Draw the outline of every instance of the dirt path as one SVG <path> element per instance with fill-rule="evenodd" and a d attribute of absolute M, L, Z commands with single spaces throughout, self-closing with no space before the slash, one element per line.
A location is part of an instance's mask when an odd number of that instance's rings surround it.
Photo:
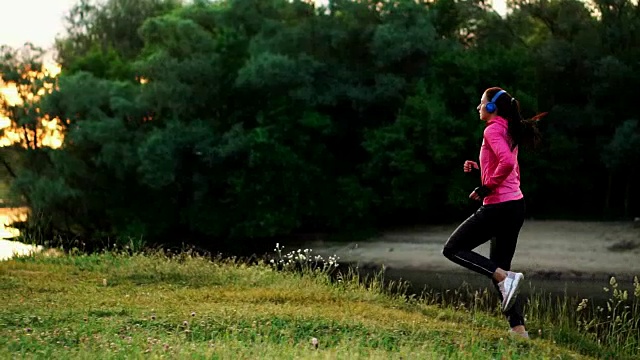
<path fill-rule="evenodd" d="M 536 276 L 561 279 L 571 278 L 594 279 L 607 278 L 612 275 L 623 278 L 640 275 L 640 228 L 632 223 L 606 222 L 538 221 L 528 220 L 522 229 L 512 266 L 516 269 L 525 271 Z M 317 254 L 324 256 L 337 254 L 342 262 L 358 262 L 362 264 L 383 264 L 394 269 L 446 271 L 460 271 L 460 267 L 442 256 L 441 251 L 443 245 L 457 224 L 447 226 L 437 226 L 408 230 L 388 232 L 379 237 L 367 242 L 355 243 L 340 243 L 314 242 L 306 244 Z M 486 256 L 489 254 L 489 244 L 484 244 L 475 250 Z"/>

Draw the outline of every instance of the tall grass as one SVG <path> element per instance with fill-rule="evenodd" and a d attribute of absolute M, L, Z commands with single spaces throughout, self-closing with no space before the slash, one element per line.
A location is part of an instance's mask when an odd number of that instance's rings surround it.
<path fill-rule="evenodd" d="M 578 348 L 584 353 L 603 358 L 640 358 L 640 283 L 637 276 L 633 280 L 631 291 L 621 289 L 615 277 L 610 278 L 609 285 L 602 290 L 610 295 L 603 304 L 575 296 L 559 296 L 532 288 L 525 300 L 524 310 L 527 327 L 532 338 L 549 339 L 555 343 Z M 425 303 L 459 311 L 467 311 L 474 314 L 478 312 L 492 314 L 497 318 L 502 317 L 496 292 L 492 287 L 473 289 L 464 283 L 460 288 L 441 291 L 427 289 L 421 293 L 420 299 Z"/>
<path fill-rule="evenodd" d="M 566 294 L 560 297 L 534 289 L 525 301 L 524 309 L 527 326 L 532 337 L 545 338 L 559 344 L 577 346 L 586 353 L 599 357 L 612 358 L 640 358 L 640 282 L 636 275 L 633 282 L 632 292 L 620 289 L 615 277 L 610 277 L 609 286 L 602 289 L 610 295 L 604 306 L 585 298 L 571 297 Z M 400 295 L 410 302 L 415 301 L 458 311 L 466 311 L 472 314 L 487 313 L 494 315 L 494 319 L 502 318 L 495 288 L 473 289 L 467 285 L 442 292 L 427 289 L 420 294 L 407 294 L 408 283 L 400 281 L 388 281 L 384 279 L 384 269 L 372 277 L 362 279 L 356 270 L 348 268 L 346 277 L 371 289 L 391 295 Z M 276 256 L 271 261 L 272 265 L 282 264 L 276 268 L 306 272 L 313 271 L 330 274 L 338 267 L 338 257 L 334 255 L 326 262 L 319 256 L 312 256 L 310 249 L 292 251 L 283 255 L 283 248 L 277 244 L 275 250 Z M 337 282 L 343 281 L 344 275 L 338 275 Z"/>
<path fill-rule="evenodd" d="M 170 254 L 161 251 L 142 253 L 128 249 L 89 255 L 77 252 L 48 258 L 41 254 L 0 263 L 0 354 L 4 357 L 54 358 L 191 357 L 222 358 L 443 358 L 451 359 L 542 358 L 638 358 L 638 299 L 640 288 L 636 279 L 634 294 L 624 293 L 614 281 L 608 287 L 612 297 L 607 306 L 598 306 L 582 299 L 559 299 L 537 292 L 527 300 L 525 309 L 531 341 L 507 337 L 506 320 L 501 316 L 493 289 L 474 290 L 464 287 L 443 293 L 428 291 L 420 295 L 407 293 L 407 282 L 384 280 L 384 271 L 366 279 L 354 268 L 343 268 L 336 255 L 326 259 L 313 255 L 311 248 L 286 252 L 278 244 L 271 257 L 252 265 L 238 259 L 209 258 L 186 251 Z"/>

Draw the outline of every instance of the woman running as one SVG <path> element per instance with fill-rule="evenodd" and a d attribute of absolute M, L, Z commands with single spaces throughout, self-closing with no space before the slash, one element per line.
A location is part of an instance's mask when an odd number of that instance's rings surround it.
<path fill-rule="evenodd" d="M 518 161 L 518 151 L 520 146 L 536 145 L 539 140 L 539 135 L 535 123 L 544 113 L 529 120 L 523 120 L 520 113 L 519 102 L 504 90 L 494 87 L 485 91 L 477 108 L 481 120 L 486 122 L 479 158 L 480 164 L 470 160 L 465 161 L 463 168 L 464 172 L 471 172 L 474 168 L 480 170 L 481 184 L 468 197 L 474 200 L 482 201 L 482 205 L 454 231 L 444 246 L 443 255 L 453 262 L 490 278 L 500 294 L 501 308 L 510 324 L 511 331 L 528 338 L 528 334 L 525 328 L 522 303 L 517 295 L 524 278 L 523 273 L 510 271 L 520 230 L 524 222 L 525 210 L 525 200 L 520 188 L 520 173 Z M 489 259 L 473 251 L 476 247 L 492 239 Z"/>

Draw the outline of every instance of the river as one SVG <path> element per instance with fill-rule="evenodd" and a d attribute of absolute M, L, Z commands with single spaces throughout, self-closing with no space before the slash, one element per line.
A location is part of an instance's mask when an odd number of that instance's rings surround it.
<path fill-rule="evenodd" d="M 43 246 L 36 246 L 15 241 L 9 240 L 15 238 L 20 235 L 18 230 L 10 226 L 15 220 L 24 220 L 28 213 L 28 209 L 22 207 L 18 208 L 0 208 L 0 262 L 14 257 L 15 256 L 22 256 L 31 254 L 35 252 L 39 252 L 43 250 Z"/>
<path fill-rule="evenodd" d="M 525 274 L 525 285 L 522 290 L 524 294 L 541 293 L 603 300 L 611 295 L 603 290 L 613 275 L 623 289 L 633 289 L 633 276 L 640 276 L 640 227 L 638 222 L 587 222 L 565 221 L 541 221 L 527 220 L 521 232 L 517 250 L 512 263 L 512 268 Z M 365 242 L 331 242 L 318 239 L 288 244 L 285 250 L 312 249 L 312 253 L 326 257 L 336 254 L 342 263 L 357 264 L 368 274 L 385 265 L 385 278 L 391 280 L 403 279 L 411 283 L 413 292 L 419 292 L 426 287 L 436 291 L 452 290 L 460 287 L 465 283 L 475 290 L 490 287 L 490 280 L 452 263 L 441 254 L 442 246 L 458 224 L 450 224 L 389 231 Z M 489 256 L 489 243 L 475 249 L 483 255 Z"/>

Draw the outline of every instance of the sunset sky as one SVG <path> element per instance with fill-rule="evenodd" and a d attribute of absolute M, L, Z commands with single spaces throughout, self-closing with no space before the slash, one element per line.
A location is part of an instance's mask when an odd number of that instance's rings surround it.
<path fill-rule="evenodd" d="M 79 0 L 0 0 L 4 16 L 0 22 L 0 45 L 9 45 L 13 47 L 21 47 L 25 42 L 30 41 L 39 46 L 47 48 L 53 45 L 54 39 L 57 34 L 64 32 L 63 21 L 64 14 Z M 496 10 L 500 13 L 504 13 L 504 0 L 495 0 L 496 4 Z M 316 0 L 320 3 L 324 0 Z"/>
<path fill-rule="evenodd" d="M 37 46 L 41 46 L 47 48 L 53 45 L 54 39 L 57 33 L 63 32 L 63 18 L 65 14 L 77 0 L 0 0 L 3 14 L 2 21 L 0 21 L 0 45 L 9 45 L 13 47 L 21 47 L 26 41 L 31 41 Z"/>

